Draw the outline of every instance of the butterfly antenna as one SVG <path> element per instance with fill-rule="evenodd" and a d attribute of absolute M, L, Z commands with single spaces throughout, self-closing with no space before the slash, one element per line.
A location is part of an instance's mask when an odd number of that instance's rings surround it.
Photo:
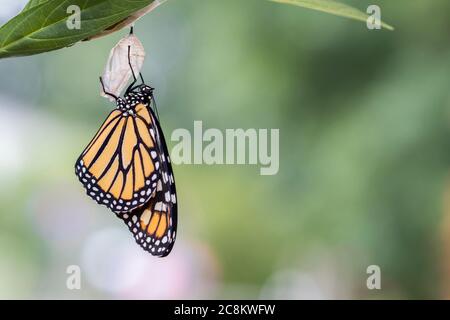
<path fill-rule="evenodd" d="M 153 101 L 153 106 L 154 104 L 156 115 L 159 122 L 160 120 L 159 114 L 157 106 L 156 101 L 153 94 L 151 94 L 151 101 Z"/>

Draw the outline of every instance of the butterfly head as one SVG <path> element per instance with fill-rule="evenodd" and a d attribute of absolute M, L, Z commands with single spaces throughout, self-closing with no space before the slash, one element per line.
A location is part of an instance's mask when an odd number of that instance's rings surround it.
<path fill-rule="evenodd" d="M 142 94 L 149 95 L 149 96 L 153 95 L 154 88 L 151 87 L 145 84 L 142 84 L 139 88 L 139 90 Z"/>
<path fill-rule="evenodd" d="M 139 97 L 140 102 L 144 103 L 146 105 L 150 105 L 153 98 L 153 96 L 154 88 L 151 87 L 145 84 L 141 84 L 137 89 L 135 94 Z"/>

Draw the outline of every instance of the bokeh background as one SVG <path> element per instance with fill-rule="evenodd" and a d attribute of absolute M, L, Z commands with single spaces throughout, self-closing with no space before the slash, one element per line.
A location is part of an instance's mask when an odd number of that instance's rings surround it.
<path fill-rule="evenodd" d="M 157 90 L 158 107 L 167 138 L 175 128 L 193 129 L 193 120 L 203 120 L 205 128 L 280 128 L 280 172 L 274 176 L 260 176 L 258 166 L 231 166 L 181 165 L 175 167 L 179 204 L 179 228 L 177 244 L 169 258 L 155 259 L 137 246 L 123 223 L 105 208 L 89 200 L 73 172 L 73 163 L 113 106 L 99 95 L 99 79 L 110 50 L 127 31 L 40 56 L 0 60 L 0 298 L 123 299 L 275 298 L 296 299 L 321 299 L 450 298 L 450 38 L 450 2 L 445 0 L 345 1 L 365 11 L 369 4 L 381 5 L 383 19 L 397 28 L 394 32 L 368 30 L 365 24 L 296 7 L 255 0 L 169 1 L 137 23 L 136 30 L 148 53 L 143 75 Z M 68 265 L 80 265 L 83 289 L 70 291 L 66 287 Z M 366 268 L 374 264 L 382 268 L 382 290 L 368 290 Z M 1 0 L 0 21 L 5 22 L 22 8 L 24 0 Z"/>

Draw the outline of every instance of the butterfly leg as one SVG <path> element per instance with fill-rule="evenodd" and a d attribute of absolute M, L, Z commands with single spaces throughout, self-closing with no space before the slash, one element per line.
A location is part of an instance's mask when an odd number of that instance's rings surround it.
<path fill-rule="evenodd" d="M 135 77 L 133 68 L 131 66 L 130 48 L 130 47 L 129 45 L 128 49 L 129 53 L 128 51 L 128 58 L 130 67 L 132 71 L 134 77 Z M 144 81 L 142 73 L 140 71 L 139 75 L 143 85 L 144 83 L 145 85 L 145 81 Z M 130 29 L 130 33 L 128 34 L 133 35 L 134 33 L 134 26 L 131 26 Z"/>
<path fill-rule="evenodd" d="M 104 83 L 102 77 L 100 77 L 100 83 L 101 83 L 104 94 L 110 96 L 116 100 L 117 102 L 118 98 L 116 95 L 115 95 L 111 93 L 106 91 Z"/>
<path fill-rule="evenodd" d="M 132 73 L 133 78 L 133 82 L 128 87 L 126 92 L 128 93 L 132 90 L 134 86 L 137 81 L 137 79 L 131 63 L 131 46 L 128 46 L 128 63 Z"/>

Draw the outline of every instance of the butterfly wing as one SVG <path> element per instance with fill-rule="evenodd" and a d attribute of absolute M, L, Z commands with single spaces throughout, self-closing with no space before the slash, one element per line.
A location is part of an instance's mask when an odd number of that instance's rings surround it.
<path fill-rule="evenodd" d="M 159 123 L 151 109 L 149 109 L 156 129 L 156 147 L 160 153 L 161 165 L 159 172 L 159 178 L 154 196 L 142 207 L 125 214 L 118 215 L 127 225 L 129 229 L 133 234 L 136 241 L 143 249 L 149 252 L 153 255 L 163 257 L 168 255 L 171 251 L 175 241 L 177 229 L 177 199 L 175 182 L 167 146 Z"/>
<path fill-rule="evenodd" d="M 112 111 L 100 129 L 79 158 L 75 166 L 75 172 L 86 189 L 87 194 L 98 203 L 108 206 L 113 211 L 117 213 L 127 212 L 138 208 L 146 203 L 155 191 L 159 177 L 159 170 L 160 162 L 158 150 L 156 145 L 155 126 L 148 108 L 143 104 L 138 104 L 133 115 L 118 109 Z"/>
<path fill-rule="evenodd" d="M 132 233 L 137 243 L 145 250 L 149 252 L 153 255 L 163 257 L 168 255 L 171 251 L 175 241 L 177 222 L 177 210 L 176 199 L 171 197 L 167 197 L 168 193 L 175 190 L 166 189 L 162 185 L 162 181 L 158 180 L 158 189 L 155 194 L 146 205 L 129 213 L 118 215 L 125 222 Z"/>

